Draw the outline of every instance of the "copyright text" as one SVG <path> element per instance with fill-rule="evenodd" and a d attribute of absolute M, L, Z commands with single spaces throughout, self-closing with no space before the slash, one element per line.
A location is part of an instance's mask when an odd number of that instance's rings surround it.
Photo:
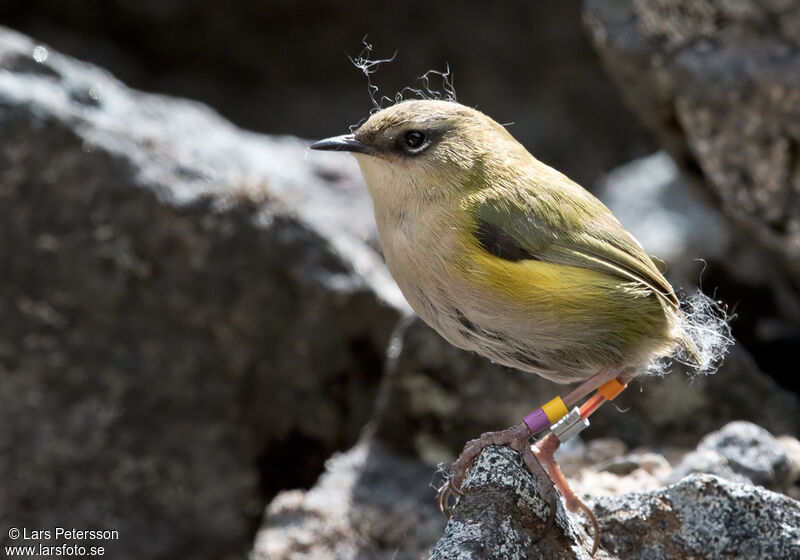
<path fill-rule="evenodd" d="M 13 542 L 4 544 L 2 550 L 5 558 L 34 556 L 45 557 L 50 556 L 73 557 L 100 557 L 105 555 L 108 542 L 119 540 L 119 534 L 118 530 L 100 529 L 85 529 L 59 526 L 45 529 L 33 529 L 22 527 L 10 527 L 7 532 L 8 539 Z M 90 544 L 85 541 L 96 541 Z"/>

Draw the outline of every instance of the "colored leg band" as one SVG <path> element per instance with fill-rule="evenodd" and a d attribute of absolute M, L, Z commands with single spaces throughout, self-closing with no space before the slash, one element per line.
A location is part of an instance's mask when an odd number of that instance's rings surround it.
<path fill-rule="evenodd" d="M 552 427 L 552 432 L 562 443 L 565 442 L 579 433 L 589 426 L 589 420 L 581 417 L 579 408 L 575 407 L 571 412 Z"/>
<path fill-rule="evenodd" d="M 557 396 L 553 399 L 541 407 L 551 424 L 556 422 L 565 416 L 568 412 L 567 408 L 561 398 Z"/>
<path fill-rule="evenodd" d="M 533 434 L 535 434 L 543 430 L 559 420 L 567 414 L 568 410 L 560 397 L 556 397 L 540 408 L 527 415 L 523 420 Z"/>
<path fill-rule="evenodd" d="M 524 421 L 533 435 L 549 427 L 551 423 L 547 416 L 541 408 L 540 408 L 525 416 Z"/>
<path fill-rule="evenodd" d="M 603 404 L 607 400 L 598 392 L 588 399 L 580 408 L 580 413 L 582 418 L 587 418 Z"/>
<path fill-rule="evenodd" d="M 600 386 L 596 391 L 601 395 L 607 400 L 612 400 L 627 387 L 616 379 L 612 379 L 612 380 Z"/>

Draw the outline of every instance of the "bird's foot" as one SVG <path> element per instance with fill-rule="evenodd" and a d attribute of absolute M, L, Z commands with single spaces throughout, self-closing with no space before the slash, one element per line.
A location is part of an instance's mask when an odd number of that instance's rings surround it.
<path fill-rule="evenodd" d="M 590 553 L 593 557 L 598 548 L 600 536 L 599 525 L 595 516 L 591 509 L 577 497 L 570 487 L 554 457 L 555 452 L 560 447 L 560 441 L 552 432 L 535 444 L 532 452 L 547 472 L 553 483 L 559 490 L 564 498 L 567 509 L 571 512 L 576 513 L 581 510 L 590 521 L 593 531 L 593 545 Z"/>
<path fill-rule="evenodd" d="M 541 482 L 545 482 L 548 489 L 549 509 L 548 519 L 542 532 L 535 540 L 541 539 L 551 528 L 555 518 L 557 496 L 552 482 L 538 461 L 532 450 L 531 443 L 532 435 L 529 429 L 523 422 L 512 427 L 502 431 L 484 433 L 478 438 L 467 442 L 458 458 L 451 466 L 448 478 L 438 491 L 437 498 L 440 509 L 448 518 L 452 515 L 451 497 L 463 495 L 461 487 L 466 476 L 467 471 L 486 446 L 495 445 L 505 445 L 520 453 L 524 463 L 533 476 Z"/>

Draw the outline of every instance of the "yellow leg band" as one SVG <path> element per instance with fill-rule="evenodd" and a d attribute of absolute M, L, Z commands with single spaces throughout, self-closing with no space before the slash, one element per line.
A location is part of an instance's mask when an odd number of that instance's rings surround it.
<path fill-rule="evenodd" d="M 556 422 L 566 415 L 568 412 L 567 408 L 561 398 L 557 396 L 553 399 L 541 407 L 541 408 L 551 423 L 551 424 Z"/>

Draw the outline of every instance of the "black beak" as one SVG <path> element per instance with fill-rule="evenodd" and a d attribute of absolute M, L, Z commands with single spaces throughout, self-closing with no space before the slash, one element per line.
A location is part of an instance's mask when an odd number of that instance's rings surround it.
<path fill-rule="evenodd" d="M 375 149 L 356 140 L 353 134 L 346 134 L 317 141 L 309 146 L 314 150 L 337 151 L 344 151 L 357 153 L 370 154 L 374 153 Z"/>

